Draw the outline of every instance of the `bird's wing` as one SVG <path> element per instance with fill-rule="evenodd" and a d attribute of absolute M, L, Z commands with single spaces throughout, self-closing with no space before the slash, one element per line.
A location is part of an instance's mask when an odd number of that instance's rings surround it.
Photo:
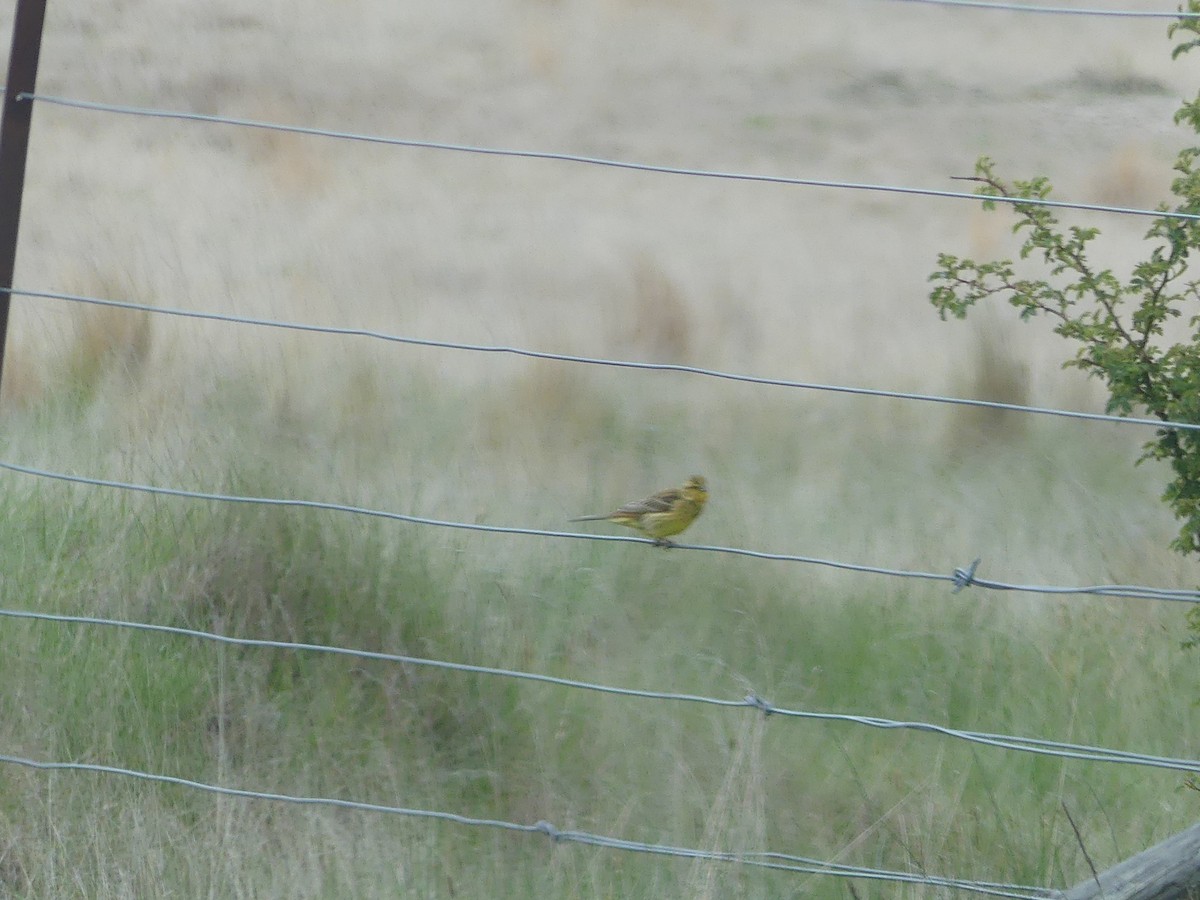
<path fill-rule="evenodd" d="M 681 491 L 677 489 L 668 489 L 657 493 L 645 499 L 628 503 L 616 510 L 615 515 L 640 515 L 648 513 L 658 513 L 670 511 L 681 498 Z"/>

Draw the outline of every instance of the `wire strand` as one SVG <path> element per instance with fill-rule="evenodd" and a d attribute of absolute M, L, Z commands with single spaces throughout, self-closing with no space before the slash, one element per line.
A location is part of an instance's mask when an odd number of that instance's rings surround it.
<path fill-rule="evenodd" d="M 630 698 L 689 703 L 724 708 L 755 709 L 769 716 L 858 725 L 877 729 L 916 731 L 995 748 L 1087 762 L 1101 762 L 1134 765 L 1175 771 L 1200 772 L 1200 760 L 1155 755 L 1097 746 L 953 728 L 926 722 L 897 720 L 883 717 L 796 709 L 773 705 L 753 692 L 739 700 L 713 697 L 700 694 L 627 688 L 536 673 L 383 652 L 307 643 L 236 637 L 190 628 L 89 616 L 82 616 L 0 608 L 0 617 L 50 622 L 89 625 L 180 636 L 228 645 L 336 655 L 525 681 Z"/>
<path fill-rule="evenodd" d="M 330 335 L 361 337 L 412 346 L 514 356 L 604 367 L 689 374 L 749 384 L 979 408 L 1097 422 L 1151 427 L 1175 430 L 1200 430 L 1200 424 L 1069 410 L 994 401 L 756 376 L 682 364 L 644 362 L 567 354 L 503 345 L 489 345 L 405 336 L 362 328 L 326 326 L 221 313 L 212 313 L 100 298 L 91 296 L 50 291 L 13 288 L 6 293 L 38 299 L 49 299 L 178 317 Z"/>
<path fill-rule="evenodd" d="M 183 489 L 75 475 L 0 461 L 0 468 L 20 474 L 66 482 L 149 494 L 218 502 L 331 511 L 398 521 L 414 524 L 480 532 L 597 541 L 647 544 L 655 547 L 656 542 L 647 538 L 623 535 L 604 535 L 512 526 L 504 526 L 439 519 L 326 501 L 241 495 Z M 1194 603 L 1200 603 L 1200 592 L 1135 585 L 1056 586 L 1019 584 L 975 578 L 979 559 L 966 569 L 958 568 L 951 574 L 924 572 L 851 563 L 800 555 L 776 553 L 713 545 L 676 543 L 669 546 L 676 549 L 720 553 L 758 559 L 809 564 L 868 574 L 949 582 L 955 586 L 955 592 L 971 585 L 992 590 L 1059 595 L 1090 595 Z"/>
<path fill-rule="evenodd" d="M 1076 8 L 1000 2 L 990 2 L 990 0 L 893 0 L 893 2 L 907 2 L 941 6 L 1018 12 L 1099 17 L 1192 19 L 1197 18 L 1200 14 L 1189 12 L 1114 10 L 1094 8 Z"/>
<path fill-rule="evenodd" d="M 0 762 L 46 771 L 67 771 L 119 776 L 240 798 L 293 804 L 323 806 L 433 820 L 473 827 L 484 827 L 528 834 L 541 834 L 558 843 L 575 843 L 608 849 L 662 856 L 724 862 L 771 870 L 935 886 L 1018 900 L 1036 900 L 1056 896 L 1057 892 L 1048 889 L 1001 883 L 930 876 L 829 862 L 777 852 L 742 852 L 706 850 L 635 841 L 579 830 L 561 830 L 544 819 L 531 825 L 497 819 L 476 817 L 442 811 L 317 796 L 303 796 L 231 787 L 174 776 L 114 766 L 79 762 L 49 762 L 0 753 Z"/>
<path fill-rule="evenodd" d="M 504 157 L 557 161 L 653 173 L 725 180 L 922 196 L 1095 212 L 1194 221 L 1200 221 L 1200 214 L 1033 198 L 981 195 L 977 193 L 905 186 L 721 171 L 644 163 L 562 152 L 490 147 L 447 142 L 408 139 L 174 110 L 90 101 L 21 91 L 15 98 L 19 101 L 33 101 L 76 109 L 125 115 L 235 126 L 393 146 L 467 153 Z"/>

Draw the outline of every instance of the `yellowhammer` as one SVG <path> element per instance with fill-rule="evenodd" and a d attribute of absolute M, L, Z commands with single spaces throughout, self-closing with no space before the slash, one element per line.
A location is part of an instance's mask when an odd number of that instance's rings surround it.
<path fill-rule="evenodd" d="M 701 476 L 691 476 L 682 487 L 663 490 L 647 498 L 625 504 L 611 513 L 578 517 L 570 521 L 596 521 L 605 520 L 633 528 L 654 540 L 659 546 L 670 547 L 674 544 L 666 538 L 683 532 L 700 515 L 708 496 L 705 479 Z"/>

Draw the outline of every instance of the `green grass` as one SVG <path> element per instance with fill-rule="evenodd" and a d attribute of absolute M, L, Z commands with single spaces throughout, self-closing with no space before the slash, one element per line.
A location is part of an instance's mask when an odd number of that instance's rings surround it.
<path fill-rule="evenodd" d="M 121 493 L 4 474 L 0 499 L 0 561 L 6 607 L 149 621 L 251 637 L 346 646 L 537 672 L 622 686 L 739 698 L 753 691 L 782 707 L 863 714 L 1188 756 L 1198 683 L 1180 609 L 1138 601 L 1010 595 L 681 550 L 450 531 L 312 510 L 263 508 Z M 93 762 L 253 789 L 426 808 L 700 848 L 780 851 L 915 872 L 1061 886 L 1086 877 L 1086 861 L 1061 809 L 1069 808 L 1099 866 L 1114 862 L 1192 821 L 1195 803 L 1178 774 L 1009 753 L 930 735 L 630 698 L 349 657 L 241 647 L 113 628 L 0 619 L 0 732 L 4 752 L 40 759 Z M 349 436 L 345 418 L 289 401 L 259 407 L 249 386 L 228 382 L 205 398 L 203 452 L 182 451 L 194 426 L 182 413 L 133 430 L 121 421 L 119 390 L 10 417 L 3 458 L 100 475 L 253 495 L 332 499 L 450 519 L 565 528 L 568 515 L 615 503 L 697 468 L 715 485 L 712 504 L 689 539 L 942 571 L 985 553 L 983 576 L 1027 581 L 1187 583 L 1186 567 L 1161 551 L 1172 527 L 1154 501 L 1154 471 L 1131 470 L 1128 439 L 1064 441 L 1071 428 L 1043 423 L 975 447 L 948 421 L 917 411 L 904 429 L 868 412 L 839 422 L 784 398 L 731 405 L 681 387 L 687 412 L 670 412 L 666 393 L 622 410 L 579 381 L 548 387 L 538 376 L 470 394 L 411 381 L 383 392 L 364 368 L 327 387 L 362 403 Z M 288 896 L 847 897 L 844 882 L 603 850 L 452 824 L 237 799 L 99 774 L 35 772 L 8 765 L 0 782 L 0 896 Z M 858 897 L 935 897 L 938 891 L 857 881 Z M 800 454 L 787 442 L 798 426 L 807 436 Z"/>

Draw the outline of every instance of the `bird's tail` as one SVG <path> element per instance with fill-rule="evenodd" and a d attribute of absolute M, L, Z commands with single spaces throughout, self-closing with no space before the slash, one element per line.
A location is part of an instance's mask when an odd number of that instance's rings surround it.
<path fill-rule="evenodd" d="M 571 518 L 569 522 L 594 521 L 600 521 L 610 519 L 610 514 L 600 514 L 596 515 L 588 515 Z"/>

